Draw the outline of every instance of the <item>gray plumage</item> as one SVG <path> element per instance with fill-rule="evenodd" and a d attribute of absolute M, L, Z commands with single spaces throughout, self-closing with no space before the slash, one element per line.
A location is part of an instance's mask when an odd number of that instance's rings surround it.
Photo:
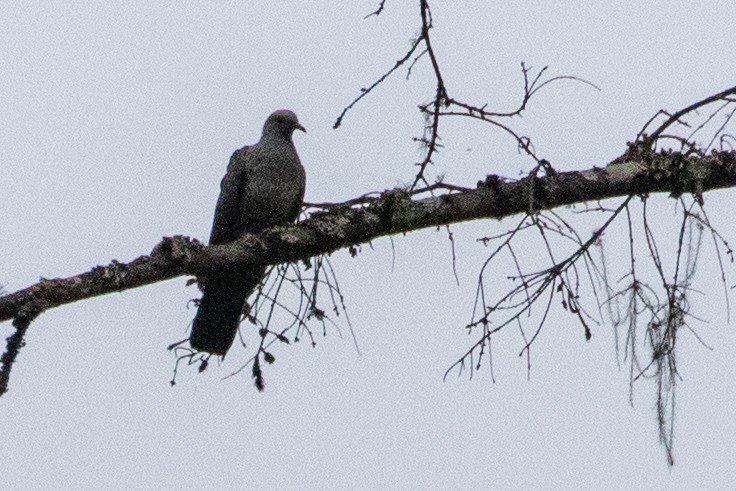
<path fill-rule="evenodd" d="M 229 243 L 245 233 L 257 233 L 269 227 L 291 223 L 297 218 L 302 205 L 305 189 L 305 174 L 292 140 L 292 132 L 297 129 L 305 131 L 292 111 L 278 110 L 271 114 L 264 124 L 262 136 L 257 144 L 243 147 L 233 153 L 221 185 L 221 191 L 217 203 L 209 245 Z M 204 278 L 204 291 L 192 326 L 190 344 L 193 349 L 224 356 L 232 344 L 236 334 L 245 300 L 259 284 L 265 272 L 265 267 L 250 268 L 235 268 Z"/>

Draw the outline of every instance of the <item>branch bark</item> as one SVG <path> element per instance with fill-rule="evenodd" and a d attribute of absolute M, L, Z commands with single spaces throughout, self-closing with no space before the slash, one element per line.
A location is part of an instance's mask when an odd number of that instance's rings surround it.
<path fill-rule="evenodd" d="M 30 311 L 37 315 L 48 309 L 105 294 L 134 288 L 184 275 L 204 275 L 235 264 L 277 264 L 301 260 L 386 236 L 466 221 L 488 218 L 500 219 L 512 215 L 621 196 L 666 192 L 676 195 L 693 193 L 699 196 L 708 190 L 736 186 L 736 152 L 714 152 L 706 157 L 668 152 L 624 156 L 601 168 L 557 173 L 541 176 L 532 175 L 512 182 L 491 174 L 474 189 L 418 199 L 405 190 L 397 189 L 384 192 L 379 198 L 365 206 L 336 205 L 325 211 L 317 211 L 306 220 L 294 225 L 274 228 L 257 235 L 246 235 L 231 244 L 207 247 L 197 240 L 182 236 L 164 238 L 151 252 L 128 263 L 113 260 L 108 266 L 98 266 L 85 273 L 62 279 L 44 279 L 29 287 L 0 297 L 0 321 L 23 317 Z"/>

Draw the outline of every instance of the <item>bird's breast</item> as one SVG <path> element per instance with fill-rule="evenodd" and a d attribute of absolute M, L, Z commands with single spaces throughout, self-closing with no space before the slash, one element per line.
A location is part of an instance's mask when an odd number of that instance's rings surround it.
<path fill-rule="evenodd" d="M 303 197 L 305 184 L 305 174 L 297 156 L 296 165 L 285 165 L 275 159 L 270 163 L 268 162 L 249 173 L 246 187 L 243 194 L 243 223 L 242 231 L 255 232 L 261 229 L 293 222 L 296 218 L 294 211 L 301 203 Z"/>

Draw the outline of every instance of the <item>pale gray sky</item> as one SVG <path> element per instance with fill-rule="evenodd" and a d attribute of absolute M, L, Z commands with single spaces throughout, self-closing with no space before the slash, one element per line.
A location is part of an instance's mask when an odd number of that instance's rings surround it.
<path fill-rule="evenodd" d="M 736 480 L 735 337 L 726 317 L 711 249 L 705 248 L 695 312 L 710 321 L 697 331 L 714 350 L 706 350 L 688 331 L 681 334 L 674 468 L 668 469 L 658 441 L 651 383 L 636 385 L 635 408 L 629 407 L 626 369 L 618 370 L 611 327 L 598 326 L 587 343 L 577 322 L 557 311 L 535 344 L 530 382 L 518 332 L 510 330 L 494 338 L 495 385 L 485 369 L 471 383 L 465 376 L 441 382 L 445 369 L 474 341 L 462 330 L 470 315 L 478 270 L 489 251 L 474 239 L 506 230 L 513 220 L 455 225 L 460 286 L 455 285 L 447 233 L 430 230 L 395 238 L 395 269 L 389 239 L 377 240 L 354 259 L 344 250 L 332 256 L 363 355 L 358 356 L 343 321 L 312 349 L 305 342 L 273 351 L 277 362 L 266 370 L 266 393 L 257 393 L 248 374 L 220 381 L 248 357 L 237 349 L 202 375 L 184 368 L 174 389 L 168 386 L 174 359 L 165 346 L 184 337 L 194 312 L 185 303 L 197 293 L 182 279 L 58 308 L 41 316 L 32 326 L 13 373 L 10 392 L 0 399 L 0 476 L 15 489 L 215 489 L 264 487 L 279 489 L 729 489 Z M 338 131 L 330 129 L 340 110 L 405 52 L 418 24 L 417 3 L 389 0 L 381 17 L 362 20 L 379 2 L 205 2 L 181 8 L 140 1 L 124 3 L 4 2 L 0 10 L 0 170 L 0 283 L 11 292 L 45 277 L 69 276 L 114 259 L 126 262 L 149 251 L 163 235 L 183 234 L 207 239 L 221 175 L 234 148 L 257 141 L 264 118 L 275 108 L 293 108 L 310 133 L 295 138 L 308 175 L 307 201 L 339 201 L 409 181 L 420 152 L 411 138 L 420 134 L 422 121 L 415 107 L 433 95 L 428 65 L 418 65 L 408 83 L 401 71 L 355 108 Z M 560 170 L 602 166 L 619 154 L 658 108 L 676 109 L 733 85 L 736 6 L 731 2 L 617 2 L 434 2 L 434 41 L 450 93 L 503 111 L 515 106 L 521 93 L 519 63 L 586 78 L 603 90 L 563 81 L 540 93 L 516 128 L 533 138 L 537 151 Z M 445 148 L 432 172 L 471 186 L 489 172 L 515 176 L 530 166 L 506 136 L 460 119 L 445 124 Z M 735 244 L 730 213 L 734 190 L 706 195 L 711 220 Z M 663 229 L 679 224 L 673 200 L 652 199 Z M 599 223 L 577 218 L 584 235 Z M 4 339 L 12 330 L 7 322 L 0 327 Z"/>

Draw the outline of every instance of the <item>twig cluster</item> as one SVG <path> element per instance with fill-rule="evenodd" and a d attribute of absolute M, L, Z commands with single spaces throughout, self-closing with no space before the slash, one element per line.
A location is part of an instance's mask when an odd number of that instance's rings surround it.
<path fill-rule="evenodd" d="M 341 335 L 340 327 L 331 317 L 344 315 L 357 350 L 357 343 L 334 268 L 326 255 L 321 255 L 301 263 L 289 263 L 272 266 L 249 303 L 244 304 L 241 327 L 238 332 L 241 347 L 247 351 L 250 338 L 254 336 L 257 340 L 255 353 L 238 368 L 224 378 L 228 378 L 240 373 L 250 366 L 256 388 L 260 391 L 264 390 L 265 383 L 262 363 L 271 364 L 275 362 L 275 356 L 270 348 L 275 343 L 287 344 L 297 343 L 307 335 L 313 348 L 317 345 L 313 321 L 321 326 L 322 336 L 327 336 L 329 325 Z M 177 355 L 171 385 L 175 385 L 179 366 L 184 361 L 188 365 L 197 364 L 200 372 L 208 368 L 211 355 L 194 351 L 182 345 L 184 340 L 169 346 Z M 323 308 L 325 288 L 331 314 Z"/>
<path fill-rule="evenodd" d="M 515 228 L 497 236 L 481 238 L 482 244 L 495 246 L 480 269 L 471 320 L 466 326 L 468 333 L 479 333 L 477 340 L 445 373 L 469 371 L 471 378 L 486 356 L 493 379 L 491 336 L 511 324 L 517 325 L 524 342 L 520 355 L 526 357 L 528 371 L 531 366 L 531 347 L 545 325 L 554 299 L 558 297 L 562 308 L 576 317 L 588 340 L 592 336 L 591 325 L 602 324 L 604 309 L 617 334 L 617 350 L 629 364 L 631 392 L 635 381 L 650 377 L 656 380 L 660 438 L 671 465 L 675 385 L 678 377 L 675 350 L 678 330 L 685 327 L 700 339 L 689 323 L 693 317 L 689 300 L 700 254 L 704 230 L 711 236 L 721 273 L 727 316 L 729 311 L 723 253 L 733 261 L 733 253 L 725 239 L 711 224 L 705 211 L 702 190 L 677 184 L 693 181 L 695 169 L 684 163 L 692 154 L 699 157 L 735 150 L 736 137 L 728 129 L 736 112 L 736 86 L 714 94 L 673 113 L 661 110 L 649 120 L 623 154 L 610 165 L 633 161 L 645 164 L 647 174 L 670 179 L 672 196 L 678 199 L 682 217 L 677 238 L 677 251 L 672 260 L 660 254 L 657 237 L 648 220 L 648 195 L 640 194 L 643 242 L 637 240 L 632 213 L 635 194 L 631 194 L 613 209 L 600 205 L 586 211 L 604 213 L 604 222 L 586 239 L 558 213 L 541 211 L 537 204 L 535 183 L 540 169 L 553 179 L 557 173 L 547 160 L 536 154 L 531 138 L 515 131 L 509 123 L 524 112 L 533 96 L 550 83 L 563 80 L 580 82 L 598 89 L 594 84 L 576 76 L 544 77 L 549 67 L 534 72 L 522 62 L 523 94 L 519 105 L 511 111 L 499 111 L 455 99 L 450 94 L 432 43 L 433 18 L 428 0 L 419 0 L 419 34 L 403 58 L 344 109 L 335 126 L 339 126 L 346 112 L 413 56 L 407 76 L 416 63 L 425 56 L 429 59 L 435 82 L 434 94 L 430 102 L 418 107 L 425 120 L 424 135 L 415 139 L 424 149 L 424 157 L 420 162 L 408 192 L 433 189 L 425 173 L 441 149 L 440 125 L 444 117 L 464 117 L 487 123 L 512 137 L 520 151 L 536 163 L 523 180 L 529 183 L 528 209 Z M 629 243 L 629 271 L 615 282 L 609 272 L 608 258 L 602 254 L 605 234 L 622 216 L 627 224 Z M 536 238 L 546 254 L 548 266 L 527 272 L 527 263 L 536 261 L 523 248 Z M 504 277 L 513 285 L 498 295 L 499 276 L 495 267 L 502 254 L 507 256 L 515 266 L 515 273 Z M 654 274 L 653 280 L 642 273 L 635 260 L 643 252 Z M 543 306 L 530 334 L 524 327 L 539 301 Z M 682 161 L 682 165 L 660 165 L 662 152 Z M 640 329 L 644 329 L 648 350 L 644 356 L 638 343 Z M 619 329 L 626 325 L 625 348 L 622 353 L 619 346 Z M 486 183 L 491 187 L 501 179 L 490 175 Z M 453 234 L 448 230 L 448 236 L 453 246 L 453 267 L 455 263 Z M 705 116 L 698 118 L 699 110 L 711 108 Z M 452 189 L 452 184 L 440 183 L 444 190 Z M 682 197 L 686 192 L 692 196 L 691 202 Z M 659 125 L 651 131 L 650 126 L 662 119 Z M 560 248 L 564 251 L 563 260 L 558 257 Z"/>

